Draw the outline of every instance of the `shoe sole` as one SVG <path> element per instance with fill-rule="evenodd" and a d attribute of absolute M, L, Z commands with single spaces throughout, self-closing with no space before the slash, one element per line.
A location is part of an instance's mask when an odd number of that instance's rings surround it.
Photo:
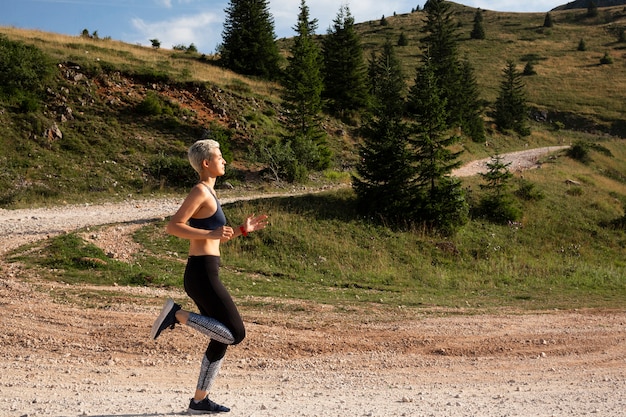
<path fill-rule="evenodd" d="M 162 309 L 160 314 L 153 324 L 150 334 L 152 340 L 156 339 L 156 335 L 159 329 L 163 323 L 165 319 L 174 306 L 175 302 L 171 299 L 168 299 Z"/>
<path fill-rule="evenodd" d="M 200 410 L 188 409 L 186 413 L 189 415 L 204 415 L 217 414 L 221 414 L 228 413 L 225 411 L 210 411 Z"/>

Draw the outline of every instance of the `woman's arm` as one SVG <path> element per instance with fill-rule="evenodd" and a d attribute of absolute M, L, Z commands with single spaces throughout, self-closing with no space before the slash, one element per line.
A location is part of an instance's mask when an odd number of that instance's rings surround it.
<path fill-rule="evenodd" d="M 215 213 L 217 206 L 215 200 L 211 195 L 209 199 L 208 191 L 204 190 L 204 187 L 196 186 L 191 191 L 175 214 L 171 218 L 166 227 L 166 232 L 177 237 L 190 240 L 209 239 L 218 239 L 222 241 L 227 240 L 233 237 L 233 232 L 232 228 L 227 226 L 212 230 L 207 230 L 190 227 L 187 223 L 190 218 L 202 208 L 206 207 L 206 211 Z"/>
<path fill-rule="evenodd" d="M 268 216 L 264 214 L 262 215 L 256 216 L 253 214 L 247 217 L 242 225 L 236 228 L 235 228 L 233 237 L 244 235 L 244 236 L 251 232 L 252 232 L 264 229 L 267 225 L 268 221 L 267 220 Z"/>

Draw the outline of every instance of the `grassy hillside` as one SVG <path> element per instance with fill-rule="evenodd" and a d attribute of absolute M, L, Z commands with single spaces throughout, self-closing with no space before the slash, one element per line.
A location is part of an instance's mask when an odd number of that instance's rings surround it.
<path fill-rule="evenodd" d="M 86 193 L 93 199 L 185 190 L 194 179 L 184 163 L 185 148 L 209 129 L 223 144 L 232 163 L 227 180 L 236 185 L 246 183 L 260 167 L 254 165 L 248 148 L 258 137 L 280 134 L 282 113 L 278 85 L 237 75 L 213 65 L 213 57 L 178 51 L 147 48 L 109 40 L 72 37 L 12 28 L 0 28 L 0 35 L 38 47 L 58 65 L 56 77 L 46 92 L 45 102 L 38 111 L 26 114 L 16 111 L 13 103 L 1 102 L 0 125 L 0 206 L 9 207 L 35 203 L 84 200 Z M 569 143 L 588 133 L 594 134 L 592 140 L 607 136 L 626 137 L 626 72 L 625 45 L 617 42 L 617 32 L 626 25 L 624 7 L 602 9 L 598 18 L 585 19 L 585 10 L 552 12 L 555 27 L 543 28 L 544 13 L 516 13 L 484 12 L 485 40 L 469 40 L 475 9 L 453 4 L 459 27 L 461 53 L 473 64 L 486 106 L 486 118 L 489 122 L 490 105 L 497 96 L 502 71 L 509 58 L 520 64 L 520 71 L 528 60 L 534 63 L 537 75 L 524 77 L 528 99 L 539 122 L 533 125 L 533 134 L 523 139 L 501 135 L 489 128 L 489 147 L 465 142 L 465 161 L 523 147 Z M 420 12 L 385 17 L 388 25 L 382 26 L 378 20 L 358 24 L 367 56 L 389 38 L 395 41 L 403 32 L 409 41 L 408 46 L 396 48 L 403 61 L 407 83 L 411 83 L 420 58 L 419 41 L 424 13 Z M 354 145 L 358 140 L 356 128 L 327 117 L 324 124 L 335 152 L 334 171 L 342 172 L 351 167 L 354 160 Z M 158 115 L 142 103 L 147 98 L 156 101 Z M 599 65 L 605 52 L 615 59 L 612 65 Z M 346 178 L 347 174 L 332 173 L 315 179 Z M 555 134 L 551 128 L 556 120 L 566 128 Z M 587 51 L 577 51 L 579 39 L 586 39 Z M 289 40 L 281 40 L 281 46 L 286 50 Z"/>
<path fill-rule="evenodd" d="M 534 200 L 523 200 L 524 218 L 518 223 L 497 225 L 475 218 L 450 239 L 416 232 L 402 233 L 372 224 L 357 213 L 353 194 L 349 189 L 300 197 L 266 199 L 232 204 L 225 207 L 234 225 L 250 212 L 270 214 L 271 224 L 266 230 L 228 243 L 222 253 L 222 277 L 242 305 L 263 303 L 264 308 L 298 308 L 297 304 L 276 300 L 305 299 L 326 304 L 347 312 L 354 303 L 374 303 L 395 308 L 447 308 L 433 311 L 490 311 L 497 308 L 533 309 L 626 308 L 626 217 L 622 208 L 626 198 L 626 151 L 620 143 L 610 141 L 603 152 L 591 152 L 591 162 L 583 164 L 561 154 L 547 159 L 541 169 L 524 172 L 523 180 L 532 183 L 545 198 Z M 109 258 L 106 252 L 81 236 L 101 235 L 99 228 L 90 228 L 88 233 L 71 233 L 36 243 L 33 247 L 24 247 L 9 255 L 9 261 L 24 262 L 28 267 L 24 273 L 69 283 L 86 282 L 115 285 L 181 286 L 188 242 L 164 234 L 164 222 L 157 222 L 141 227 L 133 237 L 142 247 L 128 263 Z M 106 290 L 79 291 L 62 285 L 56 296 L 63 300 L 79 300 L 104 307 L 115 302 L 115 295 Z M 473 194 L 478 191 L 474 180 L 467 183 Z M 523 178 L 519 178 L 514 183 L 517 189 Z"/>
<path fill-rule="evenodd" d="M 528 61 L 533 62 L 537 75 L 524 78 L 530 104 L 537 109 L 550 111 L 551 120 L 563 120 L 568 127 L 619 133 L 620 137 L 626 137 L 624 115 L 626 107 L 626 43 L 617 42 L 620 30 L 626 29 L 626 11 L 623 6 L 600 9 L 598 18 L 586 19 L 586 10 L 571 10 L 550 12 L 555 26 L 548 28 L 542 27 L 547 13 L 515 13 L 483 11 L 483 24 L 486 35 L 485 40 L 471 40 L 470 34 L 476 9 L 454 4 L 453 8 L 459 27 L 460 42 L 459 47 L 461 55 L 472 63 L 483 98 L 492 103 L 497 96 L 502 72 L 508 60 L 513 60 L 521 71 Z M 420 59 L 419 40 L 423 35 L 420 31 L 423 20 L 423 11 L 386 17 L 387 25 L 382 27 L 379 20 L 358 25 L 367 49 L 375 49 L 387 37 L 396 43 L 402 32 L 409 39 L 409 46 L 396 48 L 403 61 L 405 74 L 411 79 L 415 77 L 415 68 Z M 600 60 L 607 51 L 614 60 L 613 65 L 600 65 Z M 580 39 L 585 39 L 587 51 L 577 51 Z"/>
<path fill-rule="evenodd" d="M 530 104 L 546 118 L 534 120 L 530 137 L 504 136 L 490 128 L 487 144 L 463 142 L 465 161 L 529 147 L 580 142 L 592 144 L 585 164 L 561 154 L 544 158 L 542 168 L 516 175 L 512 185 L 525 215 L 520 223 L 499 226 L 476 218 L 449 239 L 416 232 L 400 233 L 372 224 L 358 215 L 350 189 L 320 195 L 247 202 L 227 207 L 234 224 L 248 212 L 269 212 L 272 223 L 268 230 L 234 242 L 224 252 L 224 278 L 236 295 L 307 298 L 343 306 L 362 301 L 406 306 L 566 308 L 577 307 L 625 307 L 626 298 L 626 215 L 626 150 L 623 143 L 626 105 L 626 45 L 616 42 L 615 31 L 625 24 L 623 7 L 603 9 L 596 20 L 585 19 L 583 11 L 553 12 L 554 28 L 542 28 L 545 13 L 483 13 L 487 40 L 469 40 L 475 9 L 455 5 L 461 36 L 460 51 L 472 62 L 486 102 L 492 103 L 498 93 L 500 74 L 509 58 L 523 66 L 531 59 L 538 74 L 524 78 Z M 194 179 L 184 159 L 185 149 L 208 128 L 222 143 L 232 163 L 227 180 L 234 184 L 236 194 L 273 185 L 265 181 L 251 182 L 258 170 L 247 149 L 256 138 L 280 133 L 279 86 L 227 72 L 213 65 L 212 58 L 178 51 L 157 50 L 115 42 L 3 28 L 0 33 L 38 47 L 59 65 L 55 80 L 46 93 L 46 103 L 37 112 L 21 113 L 9 102 L 0 103 L 0 206 L 9 208 L 37 204 L 119 198 L 167 192 L 183 193 Z M 135 237 L 145 247 L 130 264 L 115 261 L 75 233 L 37 243 L 37 250 L 21 248 L 10 259 L 28 263 L 33 272 L 56 280 L 149 285 L 180 285 L 186 242 L 164 235 L 161 223 L 140 228 Z M 423 14 L 417 13 L 386 17 L 388 25 L 368 21 L 358 26 L 368 52 L 405 32 L 410 45 L 398 49 L 410 85 L 419 57 L 418 41 Z M 310 181 L 346 181 L 354 159 L 354 144 L 359 141 L 355 129 L 327 116 L 324 122 L 337 156 L 332 170 Z M 470 201 L 476 201 L 481 192 L 479 178 L 464 178 Z M 615 59 L 611 66 L 598 63 L 606 51 Z M 530 184 L 541 198 L 529 198 L 523 191 Z M 581 37 L 586 40 L 588 51 L 576 51 Z M 56 124 L 62 136 L 48 129 Z M 98 257 L 102 262 L 84 262 Z"/>

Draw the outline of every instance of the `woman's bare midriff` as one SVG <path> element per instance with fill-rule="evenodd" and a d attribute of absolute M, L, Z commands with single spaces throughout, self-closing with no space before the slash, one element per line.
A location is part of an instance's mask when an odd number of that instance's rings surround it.
<path fill-rule="evenodd" d="M 198 256 L 207 255 L 220 256 L 220 241 L 216 239 L 201 239 L 197 240 L 190 240 L 189 256 Z"/>

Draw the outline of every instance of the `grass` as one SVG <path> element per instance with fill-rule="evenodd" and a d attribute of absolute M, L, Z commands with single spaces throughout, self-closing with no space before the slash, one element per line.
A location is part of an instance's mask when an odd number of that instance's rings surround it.
<path fill-rule="evenodd" d="M 463 162 L 509 151 L 581 141 L 606 145 L 612 155 L 592 151 L 591 163 L 583 164 L 564 157 L 544 160 L 543 169 L 523 173 L 546 197 L 536 202 L 520 201 L 525 215 L 520 224 L 499 226 L 475 218 L 450 239 L 415 232 L 396 232 L 358 216 L 350 190 L 302 197 L 280 198 L 227 205 L 229 218 L 234 225 L 248 213 L 269 212 L 272 224 L 266 231 L 226 244 L 223 253 L 223 279 L 235 295 L 245 300 L 248 295 L 275 300 L 300 299 L 346 307 L 354 303 L 375 303 L 387 306 L 508 307 L 535 309 L 593 307 L 624 308 L 626 302 L 624 212 L 626 197 L 626 151 L 620 138 L 626 137 L 626 59 L 614 32 L 626 15 L 622 6 L 604 9 L 596 20 L 584 19 L 585 10 L 553 12 L 554 28 L 542 28 L 545 13 L 483 12 L 486 40 L 469 40 L 475 9 L 454 4 L 460 35 L 459 52 L 472 63 L 483 100 L 493 102 L 498 94 L 501 72 L 510 58 L 521 67 L 531 60 L 538 75 L 524 77 L 529 104 L 536 110 L 548 110 L 551 122 L 564 122 L 559 131 L 550 123 L 533 122 L 531 135 L 523 138 L 498 133 L 491 126 L 487 107 L 488 143 L 463 142 Z M 241 194 L 252 188 L 237 167 L 250 165 L 247 147 L 258 137 L 280 135 L 280 86 L 235 74 L 214 65 L 214 58 L 170 50 L 147 48 L 110 40 L 97 40 L 3 27 L 0 31 L 12 39 L 36 45 L 57 62 L 73 62 L 91 77 L 87 83 L 60 76 L 52 88 L 73 111 L 74 118 L 63 123 L 43 112 L 24 114 L 0 110 L 0 207 L 11 208 L 51 204 L 122 199 L 138 195 L 148 197 L 164 193 L 182 194 L 187 188 L 150 175 L 161 168 L 176 169 L 175 159 L 183 160 L 186 147 L 208 127 L 220 133 L 235 157 L 230 178 Z M 73 232 L 19 249 L 7 256 L 10 261 L 25 263 L 32 273 L 62 282 L 180 287 L 187 242 L 163 234 L 162 222 L 140 228 L 134 237 L 144 248 L 130 264 L 114 260 Z M 381 27 L 378 20 L 357 25 L 368 57 L 389 38 L 393 41 L 404 32 L 410 44 L 397 50 L 410 86 L 421 55 L 419 43 L 423 12 L 386 17 L 389 26 Z M 334 167 L 311 181 L 348 182 L 359 139 L 357 129 L 325 115 L 330 145 L 338 154 Z M 170 96 L 159 95 L 168 110 L 159 115 L 139 115 L 135 110 L 149 90 L 168 84 Z M 193 97 L 218 112 L 227 108 L 229 123 L 208 124 L 189 103 Z M 50 141 L 42 134 L 53 123 L 59 123 L 64 138 Z M 480 178 L 462 179 L 472 198 L 480 194 Z M 104 87 L 129 85 L 134 86 L 103 96 Z M 612 65 L 598 64 L 606 51 L 615 59 Z M 578 40 L 585 39 L 588 51 L 577 51 Z M 110 299 L 106 291 L 90 290 Z M 284 50 L 290 40 L 281 41 Z"/>
<path fill-rule="evenodd" d="M 99 67 L 109 68 L 134 73 L 163 73 L 174 80 L 181 81 L 191 80 L 214 83 L 224 88 L 229 85 L 240 84 L 249 86 L 249 90 L 255 92 L 261 96 L 272 97 L 277 93 L 277 85 L 263 81 L 251 79 L 226 70 L 214 64 L 214 57 L 161 48 L 157 49 L 135 45 L 108 39 L 92 39 L 79 36 L 73 36 L 44 32 L 36 30 L 27 30 L 11 27 L 0 27 L 0 33 L 6 34 L 10 39 L 24 41 L 40 48 L 60 62 L 73 58 L 75 62 L 86 68 Z"/>
<path fill-rule="evenodd" d="M 361 303 L 374 303 L 386 306 L 465 308 L 569 309 L 576 308 L 626 308 L 626 231 L 607 226 L 614 220 L 624 216 L 623 205 L 626 200 L 626 181 L 605 176 L 607 165 L 625 173 L 624 151 L 620 142 L 606 142 L 605 146 L 615 157 L 592 151 L 592 163 L 584 165 L 562 155 L 538 170 L 526 171 L 522 176 L 542 191 L 544 199 L 523 203 L 524 217 L 520 224 L 496 225 L 475 218 L 450 239 L 414 231 L 394 231 L 372 223 L 358 215 L 353 194 L 349 189 L 299 197 L 277 198 L 228 204 L 226 208 L 231 224 L 237 224 L 249 213 L 269 213 L 272 224 L 265 230 L 223 245 L 222 278 L 235 296 L 242 298 L 298 299 L 344 307 Z M 164 234 L 164 222 L 155 222 L 139 229 L 134 237 L 144 248 L 130 264 L 113 261 L 72 234 L 54 238 L 37 250 L 23 248 L 12 254 L 8 260 L 26 262 L 51 279 L 77 282 L 180 287 L 187 247 L 186 241 Z M 467 187 L 477 193 L 476 177 L 465 180 Z M 568 179 L 578 181 L 579 192 L 572 194 Z"/>
<path fill-rule="evenodd" d="M 49 110 L 28 114 L 15 113 L 10 109 L 0 112 L 0 207 L 11 208 L 89 200 L 120 199 L 132 195 L 149 196 L 162 193 L 182 192 L 188 188 L 187 182 L 174 182 L 153 176 L 156 155 L 184 160 L 186 147 L 202 135 L 205 129 L 222 132 L 219 139 L 230 144 L 234 161 L 231 182 L 241 183 L 252 164 L 249 149 L 259 137 L 275 137 L 282 134 L 279 84 L 235 74 L 215 65 L 215 57 L 164 49 L 157 49 L 104 39 L 95 39 L 3 27 L 0 31 L 9 38 L 37 46 L 55 62 L 76 64 L 89 78 L 88 82 L 75 81 L 61 70 L 46 104 Z M 596 20 L 584 19 L 585 10 L 553 12 L 554 28 L 542 28 L 545 13 L 511 13 L 483 11 L 486 40 L 469 39 L 475 9 L 452 3 L 459 30 L 459 53 L 473 64 L 482 99 L 491 104 L 497 96 L 502 71 L 508 59 L 513 59 L 521 67 L 530 60 L 538 74 L 524 78 L 529 103 L 535 110 L 549 110 L 549 123 L 534 123 L 531 137 L 521 138 L 499 134 L 491 125 L 488 106 L 485 111 L 489 148 L 482 144 L 464 143 L 464 161 L 528 147 L 561 144 L 578 135 L 592 141 L 597 140 L 597 133 L 626 137 L 626 123 L 622 120 L 626 109 L 626 60 L 615 32 L 625 15 L 623 7 L 606 8 Z M 402 32 L 409 38 L 409 45 L 395 50 L 403 64 L 408 85 L 412 84 L 422 51 L 419 42 L 425 14 L 421 11 L 385 17 L 389 25 L 383 27 L 378 20 L 357 24 L 367 58 L 389 38 L 394 41 Z M 332 171 L 312 180 L 345 174 L 352 168 L 357 157 L 355 145 L 360 141 L 358 129 L 326 115 L 323 122 L 329 135 L 329 147 L 336 151 Z M 158 115 L 140 114 L 140 103 L 156 85 L 167 110 Z M 44 132 L 55 124 L 62 130 L 62 139 L 48 140 Z M 72 111 L 72 119 L 60 123 L 59 101 Z M 599 65 L 599 60 L 607 50 L 614 58 L 614 65 Z M 199 107 L 212 111 L 211 120 L 198 116 Z M 565 133 L 551 130 L 555 120 L 563 123 Z M 576 51 L 580 38 L 586 39 L 587 51 Z M 288 48 L 289 39 L 278 42 L 284 51 Z M 217 115 L 226 113 L 229 119 L 221 120 Z"/>
<path fill-rule="evenodd" d="M 483 11 L 483 24 L 486 35 L 485 40 L 471 40 L 470 34 L 476 9 L 453 3 L 454 17 L 458 23 L 459 53 L 472 64 L 483 99 L 494 103 L 499 91 L 499 83 L 508 60 L 513 60 L 520 70 L 531 57 L 538 75 L 524 77 L 528 102 L 534 107 L 590 119 L 609 128 L 609 120 L 621 119 L 626 105 L 626 62 L 623 51 L 625 46 L 617 42 L 616 28 L 622 27 L 626 12 L 622 6 L 603 8 L 598 19 L 585 19 L 586 9 L 551 12 L 554 23 L 552 28 L 543 28 L 545 13 L 516 13 Z M 386 17 L 388 25 L 382 28 L 378 20 L 357 25 L 366 49 L 365 56 L 370 56 L 370 52 L 379 48 L 387 37 L 394 43 L 403 32 L 409 40 L 409 45 L 395 49 L 403 64 L 403 69 L 410 85 L 415 76 L 415 70 L 421 59 L 420 40 L 424 17 L 423 12 L 418 12 Z M 600 60 L 606 51 L 615 59 L 614 65 L 600 65 Z M 587 51 L 577 51 L 579 40 L 584 39 L 587 45 Z"/>

